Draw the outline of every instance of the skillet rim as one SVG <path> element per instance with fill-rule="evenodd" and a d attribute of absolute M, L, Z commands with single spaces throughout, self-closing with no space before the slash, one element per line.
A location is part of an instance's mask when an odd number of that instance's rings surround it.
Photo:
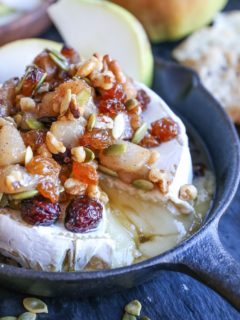
<path fill-rule="evenodd" d="M 173 248 L 159 255 L 132 265 L 118 268 L 93 271 L 61 272 L 38 271 L 9 265 L 1 263 L 0 266 L 0 274 L 8 276 L 12 274 L 20 279 L 28 278 L 29 279 L 63 282 L 65 281 L 70 282 L 84 281 L 107 278 L 117 276 L 160 265 L 161 264 L 175 264 L 172 259 L 187 247 L 194 245 L 194 242 L 203 235 L 205 231 L 218 222 L 221 217 L 225 214 L 235 195 L 240 181 L 240 147 L 238 134 L 231 120 L 218 102 L 205 88 L 201 82 L 199 77 L 196 72 L 186 67 L 170 61 L 166 61 L 160 58 L 155 58 L 155 64 L 175 68 L 191 74 L 197 82 L 197 88 L 210 101 L 214 111 L 219 113 L 225 123 L 225 127 L 231 137 L 232 142 L 235 155 L 232 165 L 229 170 L 228 177 L 227 186 L 222 193 L 223 197 L 223 201 L 219 202 L 208 218 L 205 222 L 196 232 Z M 216 199 L 214 199 L 213 204 L 215 203 Z"/>

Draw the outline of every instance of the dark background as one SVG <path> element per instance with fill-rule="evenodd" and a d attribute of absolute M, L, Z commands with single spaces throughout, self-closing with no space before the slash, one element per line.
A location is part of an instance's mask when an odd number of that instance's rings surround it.
<path fill-rule="evenodd" d="M 164 271 L 158 278 L 144 285 L 128 291 L 104 297 L 98 297 L 85 299 L 71 300 L 64 297 L 56 299 L 46 298 L 43 299 L 47 304 L 49 308 L 49 314 L 38 315 L 38 319 L 61 320 L 120 320 L 124 306 L 128 302 L 133 299 L 137 299 L 141 301 L 143 308 L 142 315 L 146 315 L 153 320 L 234 320 L 240 319 L 240 313 L 232 307 L 229 303 L 216 293 L 205 285 L 190 277 L 180 273 L 168 271 Z M 227 213 L 222 220 L 220 226 L 220 233 L 222 242 L 238 261 L 240 261 L 240 193 L 239 190 Z M 11 315 L 18 315 L 23 312 L 22 301 L 26 295 L 20 294 L 4 289 L 0 289 L 0 316 Z M 170 52 L 177 43 L 165 43 L 160 45 L 153 45 L 153 51 L 155 56 L 159 56 L 170 59 Z M 53 27 L 40 37 L 56 40 L 62 40 L 56 30 Z M 240 0 L 233 0 L 229 2 L 226 10 L 236 9 L 240 9 Z"/>

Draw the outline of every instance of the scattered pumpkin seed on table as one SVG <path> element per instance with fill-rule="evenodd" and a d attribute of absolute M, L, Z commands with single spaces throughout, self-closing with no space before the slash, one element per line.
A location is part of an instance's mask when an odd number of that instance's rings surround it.
<path fill-rule="evenodd" d="M 33 298 L 29 297 L 23 300 L 23 305 L 26 310 L 30 312 L 37 313 L 48 313 L 48 308 L 46 304 L 41 300 L 37 298 Z"/>
<path fill-rule="evenodd" d="M 35 320 L 36 318 L 36 313 L 28 312 L 24 312 L 26 313 L 22 313 L 17 319 L 18 320 Z"/>
<path fill-rule="evenodd" d="M 134 300 L 130 302 L 125 306 L 125 311 L 129 314 L 133 315 L 134 316 L 140 316 L 141 311 L 142 307 L 141 303 L 137 300 Z"/>
<path fill-rule="evenodd" d="M 122 318 L 122 320 L 136 320 L 138 319 L 134 316 L 130 314 L 126 313 L 125 313 Z"/>

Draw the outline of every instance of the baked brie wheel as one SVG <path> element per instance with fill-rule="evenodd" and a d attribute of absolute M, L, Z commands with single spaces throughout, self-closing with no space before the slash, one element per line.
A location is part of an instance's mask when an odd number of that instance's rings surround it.
<path fill-rule="evenodd" d="M 108 55 L 103 56 L 95 54 L 87 60 L 81 60 L 75 50 L 66 46 L 59 52 L 47 49 L 40 53 L 28 67 L 22 77 L 7 80 L 0 89 L 1 104 L 0 109 L 0 190 L 1 196 L 0 207 L 0 250 L 1 254 L 12 259 L 24 267 L 43 271 L 74 271 L 121 267 L 160 253 L 174 246 L 186 236 L 194 220 L 194 201 L 197 197 L 197 189 L 192 184 L 192 164 L 185 127 L 182 122 L 156 94 L 145 86 L 134 82 L 123 73 L 118 63 Z"/>

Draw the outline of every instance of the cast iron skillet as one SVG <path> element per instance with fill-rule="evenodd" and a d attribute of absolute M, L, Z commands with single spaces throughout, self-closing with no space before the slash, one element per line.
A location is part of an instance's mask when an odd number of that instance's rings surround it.
<path fill-rule="evenodd" d="M 161 255 L 131 266 L 110 270 L 90 272 L 65 273 L 39 272 L 2 264 L 0 268 L 0 280 L 2 285 L 30 294 L 46 296 L 82 296 L 104 294 L 138 285 L 158 275 L 164 269 L 181 271 L 196 276 L 227 298 L 235 307 L 240 308 L 240 266 L 224 249 L 219 239 L 218 232 L 219 220 L 226 211 L 237 189 L 240 176 L 240 154 L 238 137 L 233 125 L 219 105 L 206 90 L 202 87 L 196 74 L 188 69 L 172 63 L 156 60 L 156 68 L 154 90 L 165 99 L 167 103 L 188 121 L 197 131 L 205 143 L 211 157 L 216 175 L 217 189 L 216 194 L 212 208 L 203 226 L 195 234 L 173 249 Z"/>

